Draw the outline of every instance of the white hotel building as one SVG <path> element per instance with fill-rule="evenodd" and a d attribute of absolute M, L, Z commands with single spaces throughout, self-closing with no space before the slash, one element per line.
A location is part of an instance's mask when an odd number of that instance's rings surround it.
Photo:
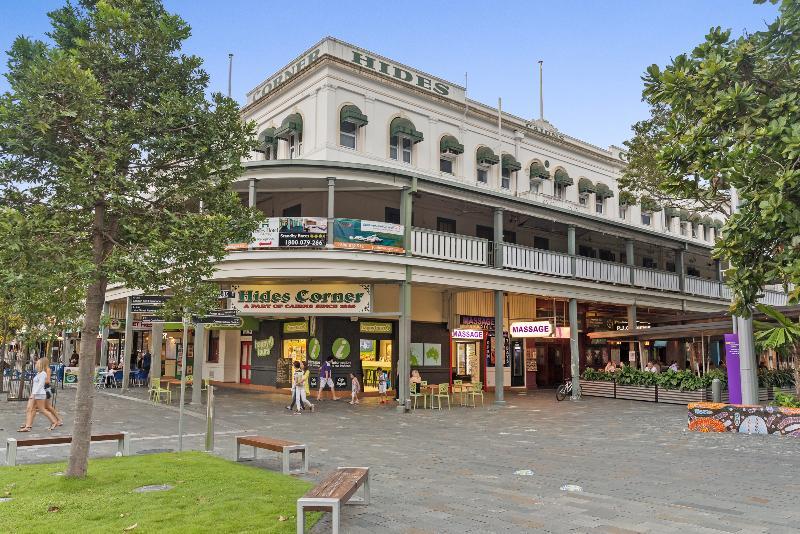
<path fill-rule="evenodd" d="M 625 329 L 630 325 L 673 320 L 684 313 L 725 311 L 730 295 L 710 254 L 722 220 L 709 215 L 626 201 L 616 183 L 626 164 L 618 147 L 601 148 L 563 133 L 546 121 L 520 118 L 467 98 L 463 87 L 335 39 L 326 37 L 248 93 L 242 117 L 256 124 L 261 146 L 244 164 L 246 171 L 236 186 L 244 204 L 258 208 L 270 219 L 269 227 L 250 244 L 231 251 L 214 276 L 222 288 L 237 291 L 230 303 L 246 319 L 240 328 L 195 331 L 193 372 L 220 381 L 282 387 L 292 359 L 307 358 L 312 363 L 336 354 L 334 374 L 342 388 L 349 388 L 349 371 L 363 375 L 366 389 L 372 389 L 377 366 L 389 369 L 392 388 L 397 376 L 407 377 L 409 364 L 431 384 L 460 379 L 495 386 L 494 338 L 518 322 L 530 337 L 508 337 L 502 380 L 505 388 L 549 387 L 572 375 L 571 366 L 598 366 L 610 359 L 650 359 L 684 362 L 692 344 L 675 340 L 633 345 L 587 337 L 589 332 Z M 181 333 L 139 323 L 130 313 L 127 324 L 133 348 L 155 352 L 153 373 L 174 373 Z M 120 287 L 107 293 L 112 315 L 124 318 L 126 290 Z M 775 304 L 783 303 L 783 293 L 767 291 L 764 298 Z"/>

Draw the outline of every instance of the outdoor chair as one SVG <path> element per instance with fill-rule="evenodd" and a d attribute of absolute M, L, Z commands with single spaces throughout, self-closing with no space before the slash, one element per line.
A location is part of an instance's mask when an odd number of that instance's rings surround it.
<path fill-rule="evenodd" d="M 443 383 L 438 385 L 438 393 L 434 395 L 437 401 L 438 405 L 438 409 L 441 410 L 442 398 L 447 398 L 448 409 L 451 409 L 449 389 L 449 383 Z"/>
<path fill-rule="evenodd" d="M 168 403 L 171 403 L 171 390 L 168 388 L 162 388 L 160 384 L 162 380 L 159 378 L 151 378 L 151 386 L 149 392 L 150 399 L 155 403 L 161 402 L 161 396 L 166 395 Z"/>
<path fill-rule="evenodd" d="M 208 388 L 210 384 L 210 380 L 209 378 L 205 378 L 202 380 L 202 384 L 201 391 L 208 391 Z"/>
<path fill-rule="evenodd" d="M 418 398 L 423 398 L 423 408 L 427 408 L 427 394 L 419 392 L 419 384 L 415 383 L 410 383 L 410 397 L 413 398 L 413 409 L 416 409 L 417 401 Z"/>
<path fill-rule="evenodd" d="M 114 387 L 118 387 L 122 384 L 123 380 L 124 373 L 123 370 L 119 370 L 114 373 L 113 378 L 113 385 Z"/>
<path fill-rule="evenodd" d="M 462 388 L 463 383 L 461 379 L 455 379 L 452 381 L 453 385 L 453 389 L 452 387 L 454 401 L 455 399 L 456 393 L 458 393 L 460 405 L 464 406 L 464 392 Z"/>
<path fill-rule="evenodd" d="M 479 396 L 481 399 L 482 406 L 484 406 L 484 394 L 482 388 L 482 382 L 472 382 L 472 390 L 467 393 L 472 402 L 471 406 L 476 408 L 475 398 Z"/>

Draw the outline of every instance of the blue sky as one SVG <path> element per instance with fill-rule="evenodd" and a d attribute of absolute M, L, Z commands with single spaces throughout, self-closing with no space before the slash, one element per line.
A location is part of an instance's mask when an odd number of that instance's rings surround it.
<path fill-rule="evenodd" d="M 194 31 L 184 50 L 204 58 L 213 90 L 227 91 L 227 53 L 234 53 L 233 96 L 241 103 L 250 88 L 328 34 L 463 86 L 465 72 L 469 73 L 469 97 L 494 106 L 500 95 L 505 110 L 524 117 L 538 118 L 538 87 L 537 60 L 544 59 L 545 117 L 563 132 L 603 147 L 620 143 L 630 135 L 630 124 L 647 116 L 647 107 L 641 101 L 641 75 L 649 64 L 665 65 L 672 56 L 691 50 L 714 25 L 732 29 L 735 34 L 762 29 L 778 15 L 776 5 L 754 5 L 748 0 L 591 0 L 463 2 L 441 0 L 390 2 L 340 1 L 270 2 L 263 0 L 165 0 L 167 7 L 187 20 Z M 4 53 L 18 34 L 42 37 L 49 27 L 46 12 L 63 4 L 58 0 L 1 0 L 0 47 Z M 1 79 L 0 90 L 7 90 L 7 83 Z M 5 56 L 0 71 L 5 72 Z"/>

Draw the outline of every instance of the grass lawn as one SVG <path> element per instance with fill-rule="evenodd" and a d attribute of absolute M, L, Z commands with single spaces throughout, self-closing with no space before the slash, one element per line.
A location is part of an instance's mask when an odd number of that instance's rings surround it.
<path fill-rule="evenodd" d="M 239 464 L 200 452 L 183 452 L 90 460 L 88 477 L 82 481 L 52 475 L 65 470 L 65 463 L 27 465 L 14 467 L 0 467 L 0 497 L 12 497 L 12 501 L 0 503 L 0 533 L 93 532 L 236 532 L 293 533 L 296 528 L 296 500 L 313 484 L 289 476 Z M 169 491 L 132 493 L 137 486 L 167 484 L 174 487 Z M 313 525 L 317 514 L 307 514 L 307 525 Z"/>

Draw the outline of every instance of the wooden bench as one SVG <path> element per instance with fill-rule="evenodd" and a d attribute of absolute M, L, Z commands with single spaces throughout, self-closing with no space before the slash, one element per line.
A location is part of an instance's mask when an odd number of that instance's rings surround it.
<path fill-rule="evenodd" d="M 12 466 L 16 466 L 16 455 L 18 447 L 25 447 L 58 444 L 68 444 L 72 442 L 72 436 L 54 436 L 54 437 L 22 439 L 8 438 L 6 452 L 6 464 Z M 118 433 L 96 434 L 90 437 L 92 442 L 103 441 L 118 441 L 118 451 L 122 456 L 130 456 L 130 441 L 128 432 L 120 432 Z"/>
<path fill-rule="evenodd" d="M 302 453 L 303 463 L 303 468 L 292 472 L 299 473 L 304 473 L 308 472 L 309 461 L 307 447 L 307 445 L 289 441 L 258 436 L 236 436 L 236 461 L 241 461 L 241 446 L 244 445 L 253 447 L 253 460 L 257 459 L 257 449 L 264 449 L 282 453 L 282 470 L 284 474 L 290 474 L 290 453 L 297 452 Z"/>
<path fill-rule="evenodd" d="M 370 498 L 369 467 L 341 467 L 331 473 L 322 481 L 297 501 L 297 533 L 302 534 L 305 527 L 305 511 L 332 511 L 332 534 L 338 534 L 339 530 L 341 504 L 355 504 L 368 505 Z M 350 499 L 356 492 L 363 485 L 363 499 Z"/>

